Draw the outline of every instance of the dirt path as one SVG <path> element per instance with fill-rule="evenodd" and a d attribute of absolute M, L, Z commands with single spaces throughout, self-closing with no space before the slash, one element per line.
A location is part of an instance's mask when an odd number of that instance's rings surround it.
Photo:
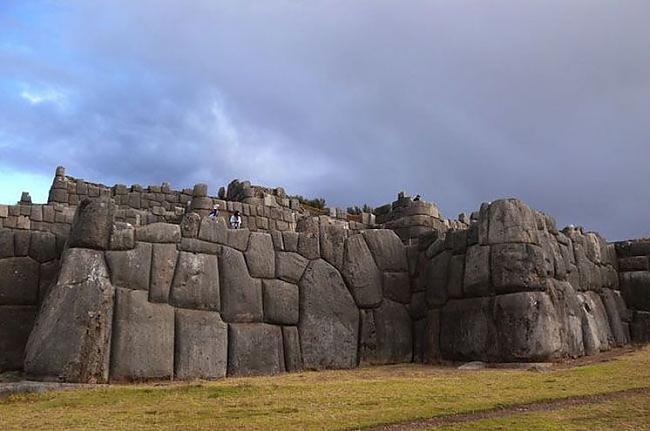
<path fill-rule="evenodd" d="M 476 420 L 499 418 L 521 413 L 556 410 L 567 407 L 571 407 L 629 397 L 640 394 L 650 394 L 650 387 L 631 389 L 596 395 L 578 396 L 546 401 L 527 403 L 514 405 L 507 407 L 489 409 L 477 412 L 446 415 L 420 420 L 402 423 L 381 426 L 365 429 L 371 431 L 407 431 L 427 429 L 432 427 L 460 423 L 478 421 Z"/>

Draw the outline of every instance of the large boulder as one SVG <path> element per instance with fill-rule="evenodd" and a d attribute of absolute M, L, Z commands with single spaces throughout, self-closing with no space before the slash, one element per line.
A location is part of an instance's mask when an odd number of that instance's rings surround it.
<path fill-rule="evenodd" d="M 463 298 L 463 284 L 465 264 L 465 255 L 453 255 L 449 262 L 449 267 L 447 279 L 447 286 L 446 293 L 449 298 Z"/>
<path fill-rule="evenodd" d="M 331 264 L 340 271 L 343 267 L 344 249 L 345 240 L 347 236 L 347 230 L 340 226 L 321 220 L 320 227 L 320 236 L 319 240 L 320 244 L 321 254 L 324 260 Z"/>
<path fill-rule="evenodd" d="M 135 237 L 136 241 L 139 241 L 155 243 L 178 243 L 181 239 L 181 229 L 179 225 L 166 223 L 153 223 L 145 226 L 136 228 L 135 231 Z"/>
<path fill-rule="evenodd" d="M 261 324 L 229 324 L 228 376 L 241 376 L 267 374 L 275 374 L 285 371 L 282 330 L 280 326 Z"/>
<path fill-rule="evenodd" d="M 623 321 L 621 314 L 616 293 L 610 289 L 602 289 L 600 295 L 608 320 L 610 329 L 616 346 L 622 346 L 629 343 L 629 330 Z"/>
<path fill-rule="evenodd" d="M 650 311 L 650 272 L 646 271 L 634 271 L 632 272 L 625 272 L 620 274 L 620 282 L 621 291 L 626 302 L 630 308 L 642 311 Z"/>
<path fill-rule="evenodd" d="M 516 199 L 503 199 L 492 202 L 489 206 L 489 227 L 488 244 L 514 243 L 538 243 L 537 226 L 535 212 L 522 202 Z M 486 243 L 481 240 L 481 244 Z"/>
<path fill-rule="evenodd" d="M 263 280 L 263 302 L 264 318 L 265 322 L 278 324 L 291 325 L 297 325 L 299 318 L 299 293 L 298 286 L 281 280 Z"/>
<path fill-rule="evenodd" d="M 383 274 L 383 295 L 384 297 L 403 304 L 409 304 L 411 301 L 411 287 L 409 274 L 405 272 L 387 272 Z"/>
<path fill-rule="evenodd" d="M 431 306 L 439 306 L 443 304 L 447 301 L 447 294 L 448 274 L 451 255 L 451 251 L 444 251 L 433 258 L 429 263 L 426 270 L 426 281 L 427 303 Z"/>
<path fill-rule="evenodd" d="M 37 306 L 0 306 L 0 372 L 11 370 L 19 370 L 23 368 L 23 364 L 25 348 L 27 341 L 34 324 L 38 310 Z"/>
<path fill-rule="evenodd" d="M 542 292 L 524 292 L 496 296 L 495 300 L 494 317 L 499 353 L 499 360 L 508 362 L 513 361 L 546 361 L 558 358 L 562 353 L 562 343 L 558 316 L 548 295 Z"/>
<path fill-rule="evenodd" d="M 293 252 L 276 252 L 276 261 L 275 265 L 276 269 L 276 277 L 291 283 L 298 283 L 302 276 L 309 262 L 310 261 L 297 253 Z"/>
<path fill-rule="evenodd" d="M 79 204 L 76 211 L 68 240 L 68 246 L 103 250 L 108 248 L 113 221 L 114 204 L 108 200 L 103 199 L 99 200 L 94 200 L 84 199 Z"/>
<path fill-rule="evenodd" d="M 382 299 L 382 274 L 375 262 L 371 253 L 362 235 L 355 235 L 348 238 L 345 243 L 345 250 L 342 274 L 354 297 L 358 306 L 362 308 L 370 308 L 379 305 Z"/>
<path fill-rule="evenodd" d="M 38 303 L 39 290 L 39 273 L 40 267 L 39 263 L 29 257 L 9 257 L 11 258 L 0 259 L 0 305 L 34 305 Z"/>
<path fill-rule="evenodd" d="M 218 262 L 217 256 L 208 254 L 196 254 L 180 251 L 171 287 L 169 298 L 170 304 L 178 307 L 191 309 L 219 311 L 221 307 L 220 300 L 220 288 Z"/>
<path fill-rule="evenodd" d="M 381 229 L 379 230 L 366 230 L 363 234 L 379 268 L 383 271 L 408 271 L 408 266 L 405 247 L 394 231 L 390 230 Z"/>
<path fill-rule="evenodd" d="M 584 348 L 582 324 L 583 314 L 583 309 L 576 292 L 572 285 L 568 281 L 549 280 L 547 291 L 554 305 L 557 314 L 562 342 L 562 350 L 564 355 L 575 358 L 584 355 Z"/>
<path fill-rule="evenodd" d="M 195 378 L 212 379 L 225 377 L 227 372 L 228 332 L 228 325 L 223 322 L 219 314 L 215 312 L 180 309 L 175 310 L 175 377 L 179 379 L 191 379 Z"/>
<path fill-rule="evenodd" d="M 152 244 L 148 243 L 138 242 L 132 250 L 106 251 L 106 258 L 111 274 L 111 280 L 113 285 L 136 290 L 149 290 L 152 255 Z"/>
<path fill-rule="evenodd" d="M 174 369 L 174 309 L 166 304 L 159 304 L 148 302 L 147 292 L 136 290 L 117 288 L 115 303 L 115 315 L 113 327 L 110 368 L 110 381 L 116 381 L 172 378 Z"/>
<path fill-rule="evenodd" d="M 66 250 L 62 258 L 62 265 L 57 283 L 46 297 L 41 307 L 37 320 L 26 347 L 25 362 L 25 371 L 31 376 L 40 378 L 57 379 L 68 382 L 106 382 L 108 378 L 108 371 L 113 312 L 113 302 L 115 291 L 109 280 L 108 270 L 102 252 L 88 249 L 74 248 Z"/>
<path fill-rule="evenodd" d="M 224 219 L 218 218 L 204 217 L 200 222 L 200 229 L 198 232 L 198 237 L 199 239 L 215 243 L 225 244 L 227 241 L 228 228 Z M 185 236 L 191 237 L 189 234 Z"/>
<path fill-rule="evenodd" d="M 646 343 L 650 342 L 650 312 L 640 311 L 634 311 L 634 316 L 632 321 L 630 325 L 631 337 L 634 342 L 641 343 Z"/>
<path fill-rule="evenodd" d="M 228 247 L 224 247 L 219 262 L 219 268 L 222 308 L 222 317 L 227 322 L 245 323 L 250 322 L 261 322 L 263 318 L 263 305 L 261 280 L 252 278 L 249 274 L 243 254 L 239 251 Z"/>
<path fill-rule="evenodd" d="M 323 260 L 317 260 L 310 263 L 300 283 L 300 316 L 299 329 L 303 358 L 305 367 L 309 369 L 338 368 L 351 368 L 357 365 L 357 348 L 359 321 L 359 312 L 351 295 L 347 289 L 341 276 L 335 268 Z"/>
<path fill-rule="evenodd" d="M 290 372 L 295 371 L 300 371 L 304 368 L 301 349 L 298 329 L 294 326 L 283 326 L 282 328 L 284 355 L 286 370 Z"/>
<path fill-rule="evenodd" d="M 496 338 L 496 331 L 492 317 L 491 298 L 470 298 L 466 299 L 451 300 L 441 309 L 440 322 L 440 350 L 443 358 L 453 360 L 481 360 L 485 361 L 496 356 L 497 351 Z"/>
<path fill-rule="evenodd" d="M 56 247 L 56 236 L 50 232 L 32 231 L 30 237 L 29 256 L 41 263 L 47 262 L 58 258 L 58 255 Z"/>
<path fill-rule="evenodd" d="M 273 278 L 275 275 L 275 253 L 272 239 L 270 234 L 259 232 L 251 232 L 248 248 L 245 253 L 245 257 L 249 272 L 251 276 L 259 278 Z"/>
<path fill-rule="evenodd" d="M 613 342 L 613 336 L 610 329 L 607 315 L 601 300 L 597 293 L 593 292 L 583 292 L 576 294 L 583 308 L 582 326 L 583 332 L 583 339 L 585 354 L 592 355 L 602 351 L 608 350 Z"/>
<path fill-rule="evenodd" d="M 492 290 L 490 278 L 490 246 L 474 245 L 468 248 L 465 257 L 465 268 L 463 286 L 463 292 L 465 296 L 489 296 Z"/>
<path fill-rule="evenodd" d="M 544 255 L 541 247 L 531 244 L 523 244 L 515 243 L 513 244 L 497 244 L 492 246 L 491 264 L 492 280 L 497 294 L 524 291 L 539 291 L 544 290 L 545 270 L 545 266 Z"/>
<path fill-rule="evenodd" d="M 8 257 L 14 257 L 14 231 L 9 229 L 0 229 L 0 259 Z"/>
<path fill-rule="evenodd" d="M 364 310 L 361 314 L 361 335 L 360 362 L 368 364 L 388 364 L 406 362 L 411 362 L 413 353 L 412 321 L 404 305 L 385 299 L 379 307 L 373 310 Z"/>
<path fill-rule="evenodd" d="M 149 295 L 149 301 L 156 302 L 165 303 L 169 301 L 169 295 L 178 257 L 178 252 L 176 244 L 153 244 L 151 271 L 151 277 Z"/>

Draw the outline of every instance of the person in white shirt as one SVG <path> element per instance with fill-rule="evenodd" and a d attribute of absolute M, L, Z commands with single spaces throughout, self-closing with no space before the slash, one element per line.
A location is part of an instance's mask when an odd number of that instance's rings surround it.
<path fill-rule="evenodd" d="M 215 204 L 209 214 L 209 217 L 212 218 L 216 218 L 219 212 L 219 205 L 217 204 Z"/>
<path fill-rule="evenodd" d="M 231 215 L 229 219 L 230 227 L 233 229 L 240 229 L 241 227 L 241 217 L 239 211 L 235 211 L 233 215 Z"/>

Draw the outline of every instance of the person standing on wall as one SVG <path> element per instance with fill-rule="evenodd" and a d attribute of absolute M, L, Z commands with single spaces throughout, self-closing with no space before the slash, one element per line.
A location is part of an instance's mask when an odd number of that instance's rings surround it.
<path fill-rule="evenodd" d="M 212 209 L 209 214 L 210 219 L 211 218 L 215 218 L 218 216 L 219 210 L 219 205 L 215 203 Z"/>
<path fill-rule="evenodd" d="M 233 229 L 240 229 L 241 227 L 241 222 L 242 220 L 239 211 L 235 211 L 233 215 L 231 215 L 229 219 L 230 227 Z"/>

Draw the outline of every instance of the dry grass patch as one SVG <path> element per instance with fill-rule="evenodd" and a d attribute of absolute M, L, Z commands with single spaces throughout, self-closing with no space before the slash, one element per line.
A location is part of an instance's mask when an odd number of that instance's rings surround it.
<path fill-rule="evenodd" d="M 306 429 L 321 430 L 350 429 L 449 414 L 477 411 L 501 406 L 581 395 L 597 394 L 650 386 L 650 347 L 645 348 L 608 362 L 542 373 L 508 370 L 460 371 L 452 368 L 430 367 L 412 364 L 339 371 L 309 372 L 268 377 L 226 379 L 215 382 L 199 382 L 156 385 L 112 386 L 52 393 L 14 396 L 0 402 L 0 427 L 3 431 L 29 429 L 65 430 L 147 430 L 151 429 L 232 430 Z"/>

